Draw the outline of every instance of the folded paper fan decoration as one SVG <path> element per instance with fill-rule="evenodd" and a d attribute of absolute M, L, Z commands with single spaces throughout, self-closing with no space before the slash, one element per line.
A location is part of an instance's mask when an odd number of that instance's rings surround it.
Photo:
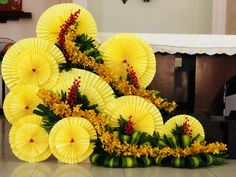
<path fill-rule="evenodd" d="M 77 163 L 86 159 L 92 152 L 91 151 L 91 147 L 93 147 L 93 143 L 90 143 L 90 140 L 92 140 L 96 139 L 96 132 L 93 127 L 91 123 L 87 120 L 82 118 L 76 117 L 69 117 L 63 119 L 56 123 L 52 129 L 51 130 L 49 137 L 49 145 L 51 150 L 53 154 L 59 161 L 72 164 Z M 85 156 L 84 154 L 89 155 Z"/>
<path fill-rule="evenodd" d="M 156 62 L 155 57 L 150 46 L 144 40 L 137 36 L 133 34 L 129 34 L 123 33 L 125 34 L 118 34 L 109 39 L 102 43 L 99 49 L 103 57 L 104 63 L 106 65 L 112 69 L 114 73 L 124 78 L 128 77 L 127 76 L 127 68 L 132 67 L 136 74 L 139 82 L 142 87 L 145 88 L 148 86 L 154 77 L 156 69 Z"/>
<path fill-rule="evenodd" d="M 106 107 L 104 111 L 110 118 L 110 124 L 115 127 L 118 127 L 118 120 L 121 116 L 126 120 L 128 120 L 130 116 L 131 117 L 131 121 L 133 124 L 134 129 L 138 131 L 145 132 L 151 135 L 155 132 L 153 131 L 158 131 L 162 128 L 163 124 L 163 120 L 161 115 L 158 109 L 151 103 L 140 97 L 136 96 L 123 96 L 111 102 Z"/>
<path fill-rule="evenodd" d="M 33 38 L 27 38 L 29 39 L 24 39 L 20 41 L 15 44 L 8 50 L 3 59 L 2 66 L 2 72 L 3 78 L 7 86 L 11 89 L 18 86 L 22 84 L 32 84 L 37 85 L 44 88 L 51 88 L 55 84 L 57 80 L 59 75 L 59 71 L 58 64 L 65 62 L 64 56 L 60 50 L 53 44 L 43 39 Z"/>
<path fill-rule="evenodd" d="M 8 121 L 12 124 L 13 124 L 20 119 L 27 115 L 29 115 L 33 114 L 33 110 L 37 107 L 37 105 L 41 103 L 42 101 L 37 95 L 38 87 L 34 85 L 22 85 L 20 86 L 15 88 L 11 90 L 9 94 L 6 97 L 4 101 L 3 106 L 4 114 Z"/>
<path fill-rule="evenodd" d="M 65 4 L 61 4 L 55 5 L 49 8 L 43 13 L 39 19 L 36 30 L 37 36 L 37 37 L 46 39 L 47 40 L 51 42 L 56 43 L 57 42 L 57 38 L 60 31 L 60 28 L 70 16 L 70 15 L 74 13 L 80 9 L 80 12 L 77 20 L 78 24 L 77 30 L 77 34 L 84 34 L 84 33 L 93 38 L 96 38 L 97 34 L 97 30 L 96 23 L 92 15 L 87 10 L 80 6 L 75 4 L 69 3 L 63 3 Z"/>
<path fill-rule="evenodd" d="M 147 57 L 148 63 L 148 64 L 144 72 L 146 74 L 143 74 L 140 78 L 141 83 L 143 83 L 143 85 L 147 85 L 148 86 L 150 84 L 154 77 L 156 72 L 156 58 L 153 51 L 151 47 L 148 43 L 148 42 L 143 39 L 144 38 L 139 37 L 138 39 L 140 44 L 141 44 L 145 51 Z"/>
<path fill-rule="evenodd" d="M 111 87 L 103 80 L 100 77 L 93 73 L 85 70 L 79 69 L 72 69 L 71 71 L 65 72 L 60 73 L 60 75 L 58 81 L 52 90 L 59 93 L 62 91 L 60 90 L 68 91 L 68 89 L 72 86 L 74 81 L 79 78 L 80 82 L 81 80 L 79 91 L 80 89 L 81 94 L 86 95 L 91 104 L 96 104 L 98 105 L 97 109 L 100 111 L 103 111 L 106 105 L 110 102 L 115 99 L 114 97 L 114 93 Z"/>
<path fill-rule="evenodd" d="M 166 134 L 168 136 L 172 136 L 172 130 L 176 128 L 176 125 L 181 126 L 183 125 L 186 120 L 190 121 L 188 122 L 192 131 L 192 137 L 194 137 L 198 134 L 199 134 L 203 137 L 205 137 L 205 135 L 203 127 L 199 121 L 195 118 L 189 115 L 178 115 L 169 119 L 164 125 L 161 131 L 161 134 Z"/>
<path fill-rule="evenodd" d="M 42 117 L 41 117 L 37 115 L 29 115 L 27 116 L 26 116 L 22 118 L 15 122 L 11 129 L 10 128 L 10 132 L 9 135 L 10 133 L 9 140 L 10 144 L 12 145 L 11 148 L 15 148 L 15 146 L 13 146 L 15 143 L 15 137 L 17 132 L 20 127 L 26 124 L 32 124 L 41 125 L 42 123 Z"/>
<path fill-rule="evenodd" d="M 26 123 L 18 128 L 17 130 L 10 131 L 9 137 L 10 141 L 10 145 L 13 153 L 20 159 L 24 161 L 31 162 L 37 162 L 42 161 L 48 158 L 51 154 L 48 144 L 48 135 L 45 129 L 44 129 L 39 125 L 30 123 Z M 13 124 L 13 129 L 15 129 Z"/>

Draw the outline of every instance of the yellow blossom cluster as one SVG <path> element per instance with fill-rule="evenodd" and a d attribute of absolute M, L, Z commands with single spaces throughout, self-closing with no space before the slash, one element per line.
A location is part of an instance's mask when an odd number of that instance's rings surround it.
<path fill-rule="evenodd" d="M 71 108 L 68 103 L 67 101 L 63 101 L 61 100 L 59 95 L 49 90 L 41 90 L 43 89 L 39 90 L 37 94 L 50 109 L 51 111 L 52 109 L 53 113 L 61 118 L 68 117 L 82 117 L 87 119 L 92 123 L 96 130 L 99 135 L 103 133 L 105 131 L 106 119 L 104 116 L 100 115 L 99 115 L 93 110 L 81 110 L 81 105 L 76 105 L 75 107 Z"/>
<path fill-rule="evenodd" d="M 37 97 L 38 95 L 46 105 L 51 106 L 54 104 L 60 103 L 61 101 L 60 97 L 52 91 L 43 89 L 39 89 L 37 93 Z"/>
<path fill-rule="evenodd" d="M 113 89 L 124 95 L 134 95 L 142 97 L 150 101 L 158 108 L 162 110 L 164 110 L 168 112 L 172 112 L 176 107 L 176 103 L 174 101 L 172 102 L 168 102 L 164 99 L 160 97 L 155 96 L 151 90 L 147 90 L 144 88 L 136 88 L 126 80 L 124 80 L 118 77 L 112 73 L 112 70 L 103 64 L 96 63 L 95 59 L 91 58 L 93 57 L 88 57 L 86 54 L 81 52 L 79 47 L 77 46 L 76 45 L 75 40 L 76 36 L 76 32 L 75 28 L 78 26 L 73 24 L 65 35 L 65 49 L 67 53 L 70 57 L 70 61 L 74 64 L 80 64 L 85 68 L 83 69 L 92 70 L 97 74 L 104 80 L 109 84 L 111 85 Z"/>
<path fill-rule="evenodd" d="M 220 152 L 227 151 L 227 149 L 226 144 L 221 143 L 217 142 L 208 144 L 201 143 L 196 141 L 189 147 L 183 148 L 185 149 L 180 148 L 172 149 L 174 148 L 166 147 L 164 148 L 159 151 L 159 156 L 163 158 L 165 158 L 169 156 L 177 157 L 181 157 L 192 156 L 200 154 L 219 154 Z"/>
<path fill-rule="evenodd" d="M 151 145 L 140 145 L 140 146 L 132 144 L 127 144 L 129 143 L 125 142 L 122 144 L 118 138 L 117 138 L 111 133 L 107 131 L 100 136 L 100 139 L 103 145 L 104 150 L 110 154 L 114 154 L 117 156 L 133 156 L 138 157 L 145 156 L 149 156 L 153 157 L 158 156 L 159 148 L 150 146 Z"/>
<path fill-rule="evenodd" d="M 139 145 L 141 146 L 126 143 L 122 144 L 117 137 L 116 139 L 113 134 L 108 132 L 105 132 L 100 138 L 101 142 L 103 143 L 103 147 L 105 151 L 111 154 L 126 156 L 133 156 L 137 157 L 144 156 L 148 156 L 155 157 L 160 156 L 161 158 L 172 157 L 183 157 L 197 155 L 203 153 L 217 154 L 223 151 L 226 151 L 227 149 L 226 145 L 222 143 L 217 142 L 208 144 L 208 145 L 199 142 L 195 142 L 189 147 L 183 148 L 185 149 L 179 148 L 174 148 L 166 147 L 162 149 L 148 145 Z"/>
<path fill-rule="evenodd" d="M 222 151 L 226 151 L 227 149 L 225 144 L 217 142 L 215 143 L 211 143 L 207 145 L 203 143 L 197 142 L 193 143 L 190 147 L 187 147 L 183 149 L 179 148 L 174 149 L 169 147 L 167 147 L 160 149 L 157 147 L 153 147 L 149 145 L 141 145 L 129 144 L 126 142 L 122 143 L 117 137 L 115 137 L 113 133 L 106 131 L 105 127 L 107 124 L 106 117 L 102 115 L 98 115 L 94 110 L 81 110 L 81 105 L 76 105 L 75 107 L 71 108 L 67 102 L 61 100 L 59 95 L 49 90 L 44 90 L 39 90 L 37 95 L 41 98 L 46 105 L 53 111 L 53 113 L 62 118 L 67 117 L 81 117 L 85 118 L 91 122 L 96 130 L 103 145 L 104 150 L 110 154 L 114 154 L 118 156 L 132 156 L 137 157 L 146 156 L 155 157 L 159 156 L 165 158 L 170 156 L 177 157 L 184 157 L 192 155 L 196 155 L 202 153 L 208 153 L 217 154 Z"/>

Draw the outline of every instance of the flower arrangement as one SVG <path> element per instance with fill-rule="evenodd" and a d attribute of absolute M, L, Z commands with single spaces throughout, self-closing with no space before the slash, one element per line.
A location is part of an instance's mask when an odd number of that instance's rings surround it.
<path fill-rule="evenodd" d="M 134 129 L 132 120 L 132 116 L 129 117 L 127 122 L 122 116 L 119 120 L 119 127 L 115 128 L 112 128 L 107 121 L 107 117 L 101 115 L 95 112 L 95 108 L 89 110 L 87 109 L 83 110 L 82 107 L 83 104 L 87 105 L 87 101 L 78 103 L 71 106 L 68 100 L 51 91 L 45 90 L 39 90 L 38 95 L 43 101 L 45 105 L 42 110 L 42 104 L 37 107 L 45 113 L 43 114 L 37 110 L 33 111 L 37 114 L 43 116 L 43 125 L 47 125 L 49 121 L 52 128 L 56 123 L 58 121 L 64 117 L 82 117 L 90 121 L 95 128 L 99 138 L 94 151 L 90 158 L 91 162 L 98 165 L 110 167 L 126 167 L 149 166 L 154 164 L 160 166 L 165 166 L 169 165 L 175 167 L 183 167 L 196 168 L 201 166 L 218 165 L 223 163 L 226 156 L 225 152 L 227 149 L 225 144 L 219 142 L 207 144 L 202 136 L 198 134 L 193 138 L 191 128 L 187 119 L 182 126 L 176 126 L 172 131 L 173 135 L 171 137 L 161 136 L 156 131 L 152 136 L 144 132 L 140 132 Z M 78 85 L 78 81 L 75 81 L 73 86 L 70 89 L 74 88 L 74 86 Z M 53 116 L 58 118 L 56 122 L 52 121 Z"/>
<path fill-rule="evenodd" d="M 141 88 L 137 79 L 135 71 L 132 68 L 127 62 L 128 61 L 124 60 L 128 67 L 128 80 L 124 80 L 119 78 L 112 73 L 111 69 L 104 65 L 101 57 L 94 44 L 91 44 L 93 41 L 90 37 L 83 37 L 84 40 L 76 40 L 82 37 L 77 35 L 76 30 L 79 26 L 74 19 L 76 19 L 78 13 L 76 12 L 71 15 L 68 21 L 63 25 L 59 34 L 57 44 L 59 47 L 64 49 L 62 51 L 66 59 L 67 63 L 61 64 L 61 70 L 65 69 L 68 70 L 71 68 L 80 68 L 88 70 L 93 72 L 97 74 L 102 78 L 108 83 L 109 83 L 114 90 L 118 95 L 137 95 L 149 100 L 154 104 L 160 109 L 170 113 L 174 110 L 176 106 L 176 102 L 167 102 L 166 99 L 161 98 L 160 96 L 155 94 L 156 91 L 148 90 Z M 96 51 L 96 56 L 94 57 L 90 54 Z M 87 50 L 81 50 L 85 44 Z M 88 42 L 90 45 L 87 45 Z"/>
<path fill-rule="evenodd" d="M 134 42 L 141 57 L 137 57 L 142 67 L 137 68 L 134 61 L 122 57 L 119 62 L 121 67 L 118 74 L 108 67 L 104 55 L 94 39 L 88 33 L 80 31 L 86 30 L 86 19 L 79 19 L 89 14 L 86 10 L 76 5 L 68 4 L 60 4 L 49 9 L 50 13 L 44 14 L 37 30 L 43 34 L 39 36 L 51 39 L 55 39 L 55 32 L 50 33 L 49 29 L 44 27 L 51 24 L 42 22 L 50 16 L 62 8 L 64 13 L 69 13 L 68 18 L 59 25 L 55 24 L 50 27 L 58 31 L 56 45 L 52 47 L 50 43 L 33 40 L 25 40 L 22 49 L 32 48 L 35 64 L 40 63 L 41 49 L 46 49 L 41 44 L 47 44 L 47 53 L 52 54 L 45 60 L 48 70 L 33 70 L 35 66 L 29 65 L 29 73 L 26 86 L 21 75 L 12 75 L 12 70 L 18 67 L 17 62 L 9 62 L 13 52 L 16 59 L 20 55 L 16 50 L 20 45 L 14 48 L 3 58 L 3 72 L 5 76 L 10 73 L 12 77 L 4 77 L 9 83 L 15 86 L 7 96 L 4 102 L 4 110 L 6 117 L 12 125 L 9 138 L 10 143 L 13 153 L 22 160 L 29 162 L 38 162 L 46 159 L 52 154 L 61 162 L 74 164 L 80 162 L 89 157 L 92 164 L 109 167 L 146 167 L 152 165 L 188 168 L 197 168 L 202 166 L 219 165 L 224 163 L 226 156 L 227 148 L 225 144 L 217 142 L 213 143 L 206 143 L 204 136 L 204 130 L 201 124 L 193 117 L 186 115 L 181 115 L 170 118 L 163 126 L 162 112 L 166 112 L 169 114 L 173 112 L 176 106 L 175 102 L 169 102 L 164 98 L 162 98 L 157 90 L 147 90 L 141 80 L 148 75 L 148 83 L 153 77 L 155 65 L 155 59 L 153 64 L 148 46 L 142 40 L 135 38 Z M 32 63 L 29 57 L 23 57 L 28 63 Z M 90 16 L 92 29 L 96 26 Z M 127 40 L 129 35 L 123 35 L 123 39 Z M 34 46 L 42 47 L 35 51 Z M 20 85 L 13 84 L 12 79 Z M 146 75 L 146 70 L 152 71 Z M 45 74 L 49 78 L 43 79 Z M 49 82 L 46 87 L 44 82 Z M 120 38 L 117 38 L 119 46 Z M 132 51 L 131 55 L 137 53 Z"/>

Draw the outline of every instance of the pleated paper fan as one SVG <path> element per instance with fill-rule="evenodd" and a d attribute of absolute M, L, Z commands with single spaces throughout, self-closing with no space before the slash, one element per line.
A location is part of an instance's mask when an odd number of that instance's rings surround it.
<path fill-rule="evenodd" d="M 72 124 L 76 124 L 80 126 L 85 129 L 88 133 L 90 138 L 90 140 L 96 140 L 97 138 L 97 134 L 95 129 L 91 123 L 92 122 L 90 122 L 86 119 L 85 118 L 73 117 L 67 117 L 67 119 L 70 119 L 70 123 Z M 79 118 L 79 122 L 78 120 Z"/>
<path fill-rule="evenodd" d="M 32 115 L 28 115 L 23 117 L 15 122 L 14 125 L 14 126 L 19 127 L 27 123 L 38 124 L 36 125 L 41 125 L 43 121 L 41 120 L 44 119 L 40 116 L 33 114 Z"/>
<path fill-rule="evenodd" d="M 104 63 L 113 70 L 114 73 L 124 78 L 128 77 L 126 69 L 128 64 L 132 66 L 137 75 L 140 85 L 145 88 L 148 86 L 154 77 L 156 69 L 156 64 L 155 57 L 150 46 L 144 40 L 137 36 L 133 34 L 123 33 L 125 34 L 118 34 L 109 39 L 102 43 L 99 49 L 103 57 Z M 124 61 L 128 62 L 125 65 Z"/>
<path fill-rule="evenodd" d="M 56 148 L 58 153 L 62 155 L 61 156 L 68 158 L 72 158 L 78 155 L 79 156 L 86 152 L 88 150 L 89 142 L 89 135 L 87 131 L 83 128 L 80 126 L 75 126 L 77 127 L 72 126 L 67 129 L 64 127 L 60 130 L 57 131 L 57 135 L 55 138 L 55 148 Z"/>
<path fill-rule="evenodd" d="M 48 166 L 44 164 L 32 163 L 25 163 L 19 166 L 15 169 L 14 170 L 11 174 L 11 177 L 31 177 L 33 175 L 35 177 L 47 177 L 51 176 L 52 172 L 52 171 Z"/>
<path fill-rule="evenodd" d="M 158 131 L 162 128 L 163 124 L 163 120 L 161 115 L 158 109 L 151 103 L 147 101 L 143 98 L 136 96 L 123 96 L 111 102 L 107 106 L 105 110 L 104 111 L 110 118 L 110 122 L 112 126 L 117 127 L 118 127 L 118 120 L 121 116 L 126 120 L 128 120 L 131 115 L 131 120 L 134 125 L 134 129 L 138 131 L 145 132 L 152 135 L 154 131 Z"/>
<path fill-rule="evenodd" d="M 79 69 L 72 69 L 71 71 L 67 72 L 62 72 L 59 77 L 58 81 L 53 89 L 53 91 L 60 93 L 62 91 L 60 90 L 68 91 L 68 88 L 70 88 L 75 80 L 79 77 L 81 82 L 79 90 L 80 90 L 82 94 L 86 95 L 91 104 L 98 104 L 97 110 L 102 111 L 103 111 L 106 105 L 110 102 L 115 99 L 114 97 L 114 93 L 111 87 L 103 80 L 100 77 L 93 73 L 85 70 Z"/>
<path fill-rule="evenodd" d="M 75 4 L 69 3 L 63 3 L 65 4 L 61 4 L 55 5 L 47 9 L 41 16 L 38 21 L 36 30 L 37 36 L 37 37 L 46 39 L 47 40 L 51 42 L 56 43 L 57 42 L 57 38 L 60 31 L 60 26 L 64 24 L 66 20 L 70 17 L 70 15 L 80 9 L 80 13 L 77 20 L 78 24 L 77 30 L 77 34 L 84 34 L 84 33 L 93 38 L 96 38 L 97 34 L 97 30 L 96 23 L 92 15 L 87 10 L 80 6 Z"/>
<path fill-rule="evenodd" d="M 37 95 L 38 89 L 40 89 L 36 86 L 32 85 L 21 85 L 21 86 L 14 88 L 6 97 L 4 101 L 3 107 L 4 113 L 5 116 L 10 123 L 13 124 L 20 119 L 27 115 L 29 115 L 33 114 L 33 110 L 37 107 L 37 105 L 41 103 L 42 101 Z"/>
<path fill-rule="evenodd" d="M 10 137 L 10 145 L 12 149 L 12 152 L 20 159 L 29 162 L 38 162 L 47 159 L 51 154 L 49 150 L 48 141 L 48 135 L 46 131 L 41 126 L 36 124 L 26 123 L 25 125 L 19 126 L 21 127 L 16 130 L 16 132 L 12 131 L 11 130 L 9 135 Z"/>
<path fill-rule="evenodd" d="M 47 41 L 42 39 L 33 38 L 29 38 L 20 41 L 15 44 L 9 49 L 4 57 L 2 65 L 2 70 L 3 78 L 7 86 L 11 89 L 19 85 L 24 84 L 32 84 L 37 85 L 41 87 L 47 88 L 51 88 L 56 82 L 58 78 L 59 74 L 58 64 L 65 62 L 64 56 L 60 50 L 53 44 Z"/>
<path fill-rule="evenodd" d="M 156 58 L 153 51 L 151 47 L 143 38 L 139 37 L 138 39 L 140 44 L 142 45 L 145 51 L 147 57 L 148 63 L 148 64 L 145 71 L 144 70 L 145 75 L 144 73 L 140 78 L 141 85 L 146 85 L 148 86 L 150 84 L 154 77 L 156 72 Z"/>
<path fill-rule="evenodd" d="M 56 123 L 52 129 L 49 136 L 49 145 L 52 152 L 55 157 L 60 161 L 66 163 L 77 163 L 83 160 L 85 160 L 80 157 L 86 158 L 88 158 L 83 155 L 89 150 L 90 144 L 90 139 L 92 139 L 95 137 L 94 132 L 91 127 L 92 126 L 90 122 L 89 121 L 82 118 L 74 117 L 68 117 L 70 118 L 65 118 Z"/>
<path fill-rule="evenodd" d="M 90 144 L 87 151 L 78 158 L 80 160 L 78 161 L 83 161 L 89 157 L 93 152 L 95 147 L 95 143 L 90 143 Z"/>
<path fill-rule="evenodd" d="M 203 127 L 199 121 L 195 118 L 189 115 L 178 115 L 169 119 L 164 125 L 161 132 L 163 134 L 167 134 L 165 135 L 170 136 L 172 135 L 172 131 L 175 127 L 176 129 L 176 125 L 181 126 L 183 125 L 186 120 L 186 117 L 189 121 L 190 128 L 192 131 L 192 136 L 194 137 L 198 134 L 199 134 L 203 137 L 205 137 L 205 135 Z"/>
<path fill-rule="evenodd" d="M 81 166 L 75 165 L 65 165 L 61 166 L 55 171 L 51 177 L 74 177 L 78 176 L 83 177 L 92 177 L 92 174 L 85 168 Z"/>
<path fill-rule="evenodd" d="M 13 145 L 15 140 L 16 133 L 19 128 L 24 125 L 29 123 L 32 124 L 41 125 L 42 123 L 42 117 L 41 117 L 37 115 L 30 115 L 26 116 L 16 121 L 10 130 L 9 134 L 10 134 L 9 138 L 9 142 Z M 13 146 L 11 147 L 14 148 Z"/>

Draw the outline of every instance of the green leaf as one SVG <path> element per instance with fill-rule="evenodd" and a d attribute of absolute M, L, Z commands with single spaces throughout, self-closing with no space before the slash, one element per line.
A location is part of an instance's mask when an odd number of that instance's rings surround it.
<path fill-rule="evenodd" d="M 54 114 L 52 110 L 50 110 L 50 108 L 42 104 L 39 104 L 37 107 L 37 109 L 33 111 L 33 113 L 42 117 L 43 117 L 43 123 L 42 127 L 45 128 L 46 131 L 50 132 L 51 128 L 60 120 L 62 119 L 58 116 Z"/>
<path fill-rule="evenodd" d="M 194 141 L 200 142 L 204 141 L 204 137 L 203 137 L 199 134 L 197 134 L 192 140 L 192 142 L 196 142 Z"/>
<path fill-rule="evenodd" d="M 104 166 L 107 167 L 116 168 L 120 167 L 120 158 L 118 157 L 113 157 L 107 156 L 104 161 Z"/>
<path fill-rule="evenodd" d="M 102 65 L 104 61 L 103 60 L 101 55 L 99 51 L 96 47 L 94 39 L 85 34 L 80 34 L 82 35 L 78 35 L 75 40 L 76 44 L 76 45 L 80 50 L 81 52 L 85 54 L 89 57 L 92 57 L 96 62 L 97 63 L 101 63 Z"/>
<path fill-rule="evenodd" d="M 122 167 L 124 168 L 137 167 L 137 161 L 135 157 L 122 157 Z"/>
<path fill-rule="evenodd" d="M 171 161 L 171 165 L 174 167 L 185 167 L 185 158 L 181 158 L 180 157 L 176 158 L 172 158 Z"/>
<path fill-rule="evenodd" d="M 120 139 L 122 143 L 127 142 L 128 144 L 130 140 L 130 136 L 126 135 L 122 135 L 121 134 Z"/>
<path fill-rule="evenodd" d="M 130 144 L 138 144 L 139 141 L 141 136 L 141 132 L 135 131 L 134 131 L 131 136 Z"/>
<path fill-rule="evenodd" d="M 198 168 L 201 164 L 201 159 L 197 156 L 191 156 L 187 158 L 186 162 L 188 167 L 191 168 Z"/>
<path fill-rule="evenodd" d="M 97 106 L 97 104 L 91 105 L 90 104 L 90 103 L 86 95 L 82 95 L 78 89 L 77 91 L 77 97 L 74 101 L 74 102 L 76 105 L 80 105 L 81 103 L 81 109 L 84 110 L 94 110 L 97 114 L 99 111 L 97 109 L 98 104 Z"/>
<path fill-rule="evenodd" d="M 190 146 L 191 141 L 191 137 L 188 135 L 182 135 L 181 141 L 182 143 L 182 147 L 185 148 L 189 146 Z"/>

